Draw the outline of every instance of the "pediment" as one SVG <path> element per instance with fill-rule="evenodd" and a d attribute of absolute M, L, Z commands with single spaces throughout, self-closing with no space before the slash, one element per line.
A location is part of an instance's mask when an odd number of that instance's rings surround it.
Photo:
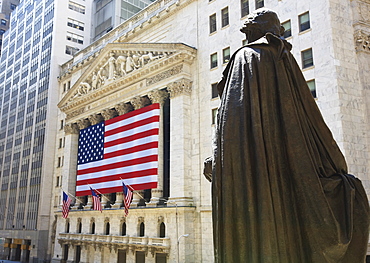
<path fill-rule="evenodd" d="M 121 89 L 142 80 L 147 79 L 147 85 L 151 85 L 158 74 L 166 74 L 166 71 L 175 70 L 181 71 L 183 63 L 191 64 L 195 57 L 197 51 L 193 48 L 183 44 L 135 43 L 111 43 L 106 45 L 100 53 L 84 72 L 62 99 L 57 106 L 63 111 L 67 112 L 87 104 L 100 96 L 109 94 L 118 89 Z"/>

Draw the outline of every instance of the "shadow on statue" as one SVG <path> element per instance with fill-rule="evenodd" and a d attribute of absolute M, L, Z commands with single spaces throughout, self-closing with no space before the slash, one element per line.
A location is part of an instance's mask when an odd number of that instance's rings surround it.
<path fill-rule="evenodd" d="M 269 9 L 258 9 L 248 17 L 241 31 L 246 34 L 248 44 L 235 52 L 228 64 L 218 85 L 219 95 L 221 100 L 218 112 L 214 156 L 206 160 L 204 173 L 207 179 L 212 181 L 213 223 L 215 258 L 216 263 L 246 262 L 251 263 L 349 263 L 364 262 L 366 253 L 369 231 L 369 206 L 365 191 L 360 180 L 348 174 L 345 160 L 330 131 L 326 125 L 314 100 L 298 65 L 290 52 L 292 46 L 282 37 L 284 30 L 276 14 Z"/>

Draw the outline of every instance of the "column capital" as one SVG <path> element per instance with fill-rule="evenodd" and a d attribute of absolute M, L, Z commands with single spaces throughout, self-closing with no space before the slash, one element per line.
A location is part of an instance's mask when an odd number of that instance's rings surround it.
<path fill-rule="evenodd" d="M 68 123 L 70 124 L 66 124 L 64 127 L 64 130 L 65 134 L 79 134 L 79 128 L 77 124 L 75 123 Z"/>
<path fill-rule="evenodd" d="M 188 79 L 183 78 L 183 79 L 170 83 L 167 85 L 170 95 L 171 98 L 184 94 L 185 95 L 190 95 L 192 90 L 192 81 Z"/>
<path fill-rule="evenodd" d="M 102 117 L 103 115 L 104 120 L 108 120 L 113 118 L 117 116 L 117 112 L 113 109 L 104 109 L 101 113 Z"/>
<path fill-rule="evenodd" d="M 87 119 L 81 119 L 77 121 L 77 124 L 80 130 L 86 128 L 91 125 L 90 121 Z"/>
<path fill-rule="evenodd" d="M 120 116 L 121 115 L 125 114 L 133 110 L 133 106 L 131 104 L 127 103 L 121 103 L 119 104 L 118 104 L 114 107 Z"/>
<path fill-rule="evenodd" d="M 152 103 L 160 103 L 162 106 L 169 95 L 170 94 L 166 91 L 168 90 L 154 90 L 148 93 L 148 97 L 149 97 Z"/>
<path fill-rule="evenodd" d="M 102 118 L 104 117 L 98 114 L 93 114 L 89 116 L 88 119 L 90 121 L 91 125 L 94 125 L 99 123 L 103 121 L 104 119 Z"/>
<path fill-rule="evenodd" d="M 150 104 L 151 103 L 148 97 L 144 96 L 144 97 L 137 96 L 137 97 L 132 98 L 130 101 L 133 106 L 135 110 L 142 108 Z"/>

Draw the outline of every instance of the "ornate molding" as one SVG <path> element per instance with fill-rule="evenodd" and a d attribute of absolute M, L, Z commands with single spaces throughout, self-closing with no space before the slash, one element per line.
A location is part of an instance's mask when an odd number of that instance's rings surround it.
<path fill-rule="evenodd" d="M 148 93 L 148 97 L 149 97 L 152 103 L 160 103 L 162 106 L 169 95 L 167 91 L 165 90 L 155 90 Z"/>
<path fill-rule="evenodd" d="M 182 72 L 183 68 L 183 67 L 182 63 L 181 65 L 178 65 L 168 70 L 162 72 L 153 77 L 149 78 L 147 78 L 146 83 L 147 86 L 149 86 L 161 81 L 165 79 L 178 74 Z"/>
<path fill-rule="evenodd" d="M 66 135 L 73 134 L 79 134 L 79 128 L 77 124 L 75 123 L 69 123 L 64 126 L 64 131 Z"/>
<path fill-rule="evenodd" d="M 362 30 L 359 30 L 355 32 L 355 36 L 354 37 L 355 39 L 356 51 L 360 52 L 361 51 L 362 51 L 370 53 L 370 34 Z"/>
<path fill-rule="evenodd" d="M 85 112 L 85 108 L 83 107 L 81 108 L 79 108 L 79 109 L 67 114 L 66 116 L 66 120 L 70 119 L 74 117 L 84 113 Z"/>
<path fill-rule="evenodd" d="M 114 107 L 120 116 L 121 115 L 125 114 L 133 110 L 133 106 L 129 103 L 122 103 L 118 104 Z"/>
<path fill-rule="evenodd" d="M 169 84 L 168 85 L 168 89 L 170 93 L 170 97 L 173 98 L 180 95 L 190 95 L 192 90 L 192 81 L 187 79 L 181 79 L 181 80 L 173 82 Z"/>

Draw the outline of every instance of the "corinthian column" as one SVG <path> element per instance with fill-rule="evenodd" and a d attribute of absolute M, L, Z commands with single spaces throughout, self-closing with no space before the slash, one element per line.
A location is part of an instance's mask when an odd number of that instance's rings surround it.
<path fill-rule="evenodd" d="M 163 107 L 164 103 L 169 95 L 167 91 L 165 90 L 154 90 L 149 93 L 148 96 L 152 103 L 159 103 L 160 105 L 160 119 L 159 134 L 158 139 L 159 137 L 158 148 L 158 184 L 156 189 L 152 189 L 152 196 L 150 202 L 146 205 L 149 206 L 156 206 L 160 200 L 161 197 L 163 197 L 163 157 L 164 157 L 163 153 L 164 149 L 163 144 Z"/>
<path fill-rule="evenodd" d="M 181 80 L 168 84 L 168 89 L 170 93 L 171 102 L 170 105 L 170 121 L 171 125 L 170 130 L 170 154 L 171 158 L 170 163 L 170 196 L 169 201 L 171 200 L 179 206 L 185 205 L 183 206 L 189 205 L 192 201 L 189 182 L 191 162 L 191 118 L 190 114 L 191 108 L 191 102 L 190 98 L 192 87 L 192 82 L 187 79 L 181 79 Z"/>

